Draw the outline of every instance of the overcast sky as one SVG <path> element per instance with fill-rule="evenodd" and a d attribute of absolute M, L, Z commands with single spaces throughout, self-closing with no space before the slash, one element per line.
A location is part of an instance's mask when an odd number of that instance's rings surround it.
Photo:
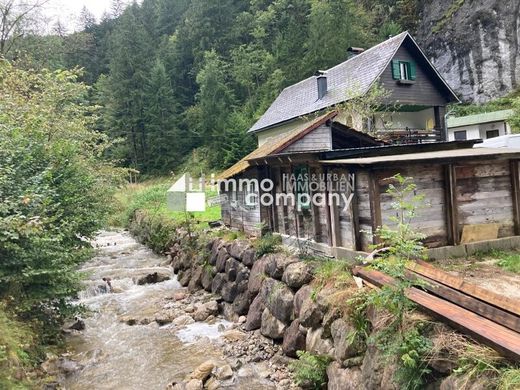
<path fill-rule="evenodd" d="M 78 17 L 84 5 L 95 16 L 98 22 L 105 11 L 109 11 L 112 1 L 110 0 L 51 0 L 44 5 L 44 12 L 46 16 L 54 21 L 58 19 L 65 25 L 70 32 L 78 29 Z M 127 3 L 131 1 L 128 0 Z"/>

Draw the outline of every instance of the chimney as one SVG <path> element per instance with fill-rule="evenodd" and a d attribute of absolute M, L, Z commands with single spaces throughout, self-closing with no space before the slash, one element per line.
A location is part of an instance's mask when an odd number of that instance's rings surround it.
<path fill-rule="evenodd" d="M 364 48 L 356 47 L 349 47 L 347 50 L 348 57 L 349 59 L 365 51 L 365 49 Z"/>
<path fill-rule="evenodd" d="M 327 93 L 327 79 L 326 72 L 324 71 L 317 71 L 315 75 L 317 76 L 318 101 L 319 100 L 321 100 Z"/>

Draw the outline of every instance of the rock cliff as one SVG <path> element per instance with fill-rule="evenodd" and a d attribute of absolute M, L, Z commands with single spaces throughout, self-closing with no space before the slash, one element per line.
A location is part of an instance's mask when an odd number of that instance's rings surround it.
<path fill-rule="evenodd" d="M 422 2 L 419 18 L 420 24 L 415 35 L 419 43 L 434 64 L 463 101 L 481 103 L 506 94 L 517 87 L 520 81 L 520 57 L 519 46 L 520 0 L 439 0 L 435 1 Z"/>

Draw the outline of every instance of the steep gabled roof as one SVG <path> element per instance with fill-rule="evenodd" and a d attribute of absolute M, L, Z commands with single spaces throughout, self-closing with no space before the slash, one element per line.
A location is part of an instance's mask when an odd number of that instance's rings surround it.
<path fill-rule="evenodd" d="M 236 175 L 244 171 L 251 166 L 250 160 L 265 157 L 274 154 L 279 153 L 295 142 L 302 138 L 309 133 L 337 115 L 337 112 L 333 111 L 310 120 L 306 121 L 291 131 L 276 136 L 266 142 L 223 172 L 217 177 L 220 179 L 226 179 Z"/>
<path fill-rule="evenodd" d="M 446 88 L 453 96 L 455 101 L 459 100 L 448 85 L 429 61 L 408 32 L 403 32 L 359 54 L 344 62 L 333 67 L 326 71 L 328 87 L 327 93 L 322 99 L 318 99 L 316 77 L 310 77 L 284 89 L 264 114 L 251 128 L 248 132 L 256 132 L 310 113 L 316 112 L 343 102 L 347 100 L 347 91 L 351 97 L 364 95 L 376 81 L 387 67 L 397 51 L 406 39 L 409 39 L 423 58 Z"/>

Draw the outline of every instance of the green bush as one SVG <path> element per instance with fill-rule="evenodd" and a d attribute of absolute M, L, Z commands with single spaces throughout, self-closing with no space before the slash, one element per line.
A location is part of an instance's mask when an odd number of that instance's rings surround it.
<path fill-rule="evenodd" d="M 108 144 L 106 136 L 91 130 L 96 113 L 85 103 L 88 87 L 76 82 L 78 75 L 72 72 L 62 71 L 37 73 L 19 70 L 0 59 L 0 260 L 0 299 L 9 303 L 9 309 L 17 312 L 21 318 L 34 321 L 40 327 L 46 343 L 58 335 L 56 330 L 62 319 L 76 309 L 67 302 L 79 289 L 80 276 L 77 270 L 79 265 L 91 255 L 89 239 L 101 228 L 110 208 L 114 184 L 122 174 L 100 158 Z"/>
<path fill-rule="evenodd" d="M 317 390 L 322 389 L 326 386 L 327 378 L 326 369 L 331 360 L 328 356 L 315 355 L 311 353 L 303 351 L 298 351 L 297 354 L 299 360 L 292 363 L 290 368 L 293 370 L 296 383 L 300 386 L 303 386 Z"/>

